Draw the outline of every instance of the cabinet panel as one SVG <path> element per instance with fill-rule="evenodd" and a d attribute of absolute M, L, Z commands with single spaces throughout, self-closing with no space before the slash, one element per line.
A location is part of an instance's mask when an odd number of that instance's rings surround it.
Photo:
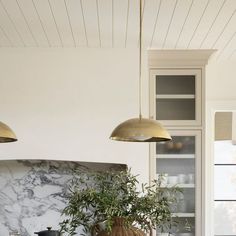
<path fill-rule="evenodd" d="M 150 70 L 150 74 L 151 72 L 150 81 L 150 95 L 152 99 L 151 110 L 153 115 L 156 119 L 161 121 L 164 125 L 171 126 L 201 126 L 201 93 L 201 69 L 154 69 Z"/>

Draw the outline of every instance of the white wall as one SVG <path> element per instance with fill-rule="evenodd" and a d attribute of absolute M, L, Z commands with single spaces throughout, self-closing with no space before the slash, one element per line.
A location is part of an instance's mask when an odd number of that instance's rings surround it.
<path fill-rule="evenodd" d="M 216 61 L 210 60 L 210 61 L 207 67 L 206 74 L 206 95 L 207 101 L 218 100 L 235 100 L 236 98 L 236 94 L 235 90 L 236 86 L 236 60 L 231 60 L 219 61 L 221 60 Z"/>
<path fill-rule="evenodd" d="M 0 120 L 9 125 L 16 132 L 19 142 L 0 145 L 0 159 L 23 159 L 27 158 L 34 159 L 62 159 L 86 161 L 101 162 L 124 163 L 128 164 L 135 174 L 141 174 L 142 181 L 148 181 L 148 143 L 144 144 L 117 142 L 109 140 L 110 133 L 118 123 L 132 117 L 138 117 L 138 51 L 123 49 L 49 49 L 1 49 L 0 54 L 0 104 L 1 112 Z M 147 111 L 147 76 L 144 88 L 145 111 Z"/>
<path fill-rule="evenodd" d="M 11 126 L 19 138 L 19 142 L 0 145 L 0 159 L 7 159 L 35 159 L 62 159 L 101 162 L 126 163 L 132 168 L 134 173 L 141 174 L 142 181 L 148 181 L 148 167 L 149 149 L 148 144 L 117 142 L 108 139 L 111 132 L 117 124 L 129 118 L 136 117 L 138 113 L 138 50 L 132 49 L 51 49 L 0 49 L 0 120 Z M 207 89 L 207 100 L 219 100 L 236 99 L 235 89 L 236 85 L 236 68 L 234 62 L 212 62 L 208 64 L 206 81 Z M 143 81 L 143 93 L 144 115 L 148 115 L 148 74 L 145 70 Z"/>

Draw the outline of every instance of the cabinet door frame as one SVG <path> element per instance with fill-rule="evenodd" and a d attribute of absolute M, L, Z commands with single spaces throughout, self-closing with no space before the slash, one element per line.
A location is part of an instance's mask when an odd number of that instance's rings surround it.
<path fill-rule="evenodd" d="M 168 129 L 168 133 L 169 132 L 171 136 L 195 136 L 195 140 L 196 144 L 195 145 L 195 178 L 195 236 L 201 236 L 202 234 L 202 224 L 203 208 L 202 189 L 203 187 L 202 180 L 202 131 L 200 130 L 188 130 L 172 129 Z M 156 163 L 158 159 L 156 153 L 156 145 L 157 144 L 154 143 L 150 144 L 150 176 L 150 182 L 154 179 L 156 178 Z"/>
<path fill-rule="evenodd" d="M 150 117 L 156 119 L 156 115 L 159 116 L 156 113 L 156 76 L 161 75 L 194 75 L 195 77 L 195 120 L 158 120 L 166 126 L 175 126 L 173 127 L 180 126 L 198 126 L 198 127 L 202 126 L 202 68 L 196 68 L 192 69 L 186 68 L 167 68 L 169 69 L 163 68 L 159 68 L 157 69 L 150 69 L 149 74 L 150 74 L 149 78 L 150 78 L 149 84 L 150 102 L 149 101 L 150 107 L 149 106 L 150 112 Z"/>

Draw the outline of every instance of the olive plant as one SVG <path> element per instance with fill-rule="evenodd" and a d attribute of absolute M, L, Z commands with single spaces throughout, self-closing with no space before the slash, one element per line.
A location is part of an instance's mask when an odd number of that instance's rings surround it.
<path fill-rule="evenodd" d="M 162 230 L 165 228 L 170 228 L 174 223 L 170 213 L 177 201 L 176 196 L 180 189 L 176 187 L 163 187 L 162 184 L 163 177 L 161 176 L 156 180 L 152 181 L 151 185 L 143 184 L 139 184 L 137 177 L 129 170 L 127 171 L 114 172 L 112 171 L 91 173 L 77 179 L 73 180 L 70 186 L 70 192 L 68 196 L 68 204 L 63 211 L 65 219 L 61 224 L 60 223 L 62 232 L 66 232 L 70 235 L 75 235 L 78 227 L 83 227 L 84 233 L 87 234 L 99 223 L 103 222 L 105 226 L 105 230 L 109 232 L 112 228 L 114 218 L 119 216 L 123 218 L 127 227 L 128 227 L 134 224 L 145 231 L 158 228 Z"/>

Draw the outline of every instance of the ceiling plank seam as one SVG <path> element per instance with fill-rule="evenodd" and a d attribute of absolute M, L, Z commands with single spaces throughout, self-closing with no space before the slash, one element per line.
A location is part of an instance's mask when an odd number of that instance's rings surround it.
<path fill-rule="evenodd" d="M 193 39 L 196 34 L 198 28 L 202 20 L 209 5 L 210 1 L 211 0 L 208 0 L 203 12 L 202 13 L 197 25 L 195 28 L 193 33 L 191 37 L 187 46 L 187 48 L 188 50 Z"/>
<path fill-rule="evenodd" d="M 173 19 L 176 9 L 178 2 L 178 0 L 175 0 L 175 4 L 173 9 L 170 21 L 168 26 L 164 40 L 162 44 L 162 49 L 165 47 L 167 38 L 169 33 L 170 29 Z"/>
<path fill-rule="evenodd" d="M 156 30 L 156 28 L 158 20 L 161 7 L 162 3 L 162 0 L 160 0 L 159 3 L 158 9 L 156 17 L 153 31 L 151 39 L 150 46 L 149 47 L 151 48 L 153 44 L 153 41 Z"/>
<path fill-rule="evenodd" d="M 67 16 L 69 25 L 70 26 L 70 30 L 72 35 L 74 46 L 74 47 L 78 47 L 77 46 L 74 33 L 71 22 L 70 14 L 69 13 L 67 4 L 67 0 L 64 0 L 64 4 L 66 11 Z"/>
<path fill-rule="evenodd" d="M 48 6 L 49 4 L 50 11 L 52 15 L 53 19 L 56 29 L 57 32 L 60 40 L 61 46 L 64 47 L 61 35 L 59 30 L 58 25 L 56 21 L 56 20 L 52 7 L 50 0 L 48 0 Z"/>
<path fill-rule="evenodd" d="M 11 23 L 19 38 L 24 47 L 26 47 L 26 43 L 24 41 L 22 36 L 16 26 L 14 22 L 9 14 L 9 13 L 2 1 L 3 0 L 0 0 L 1 7 L 2 7 L 7 16 Z"/>
<path fill-rule="evenodd" d="M 232 41 L 234 38 L 236 34 L 236 30 L 234 33 L 226 43 L 224 46 L 219 52 L 216 58 L 218 61 L 219 59 L 222 55 L 224 51 Z"/>
<path fill-rule="evenodd" d="M 28 20 L 27 20 L 25 15 L 18 1 L 19 0 L 15 0 L 19 9 L 20 12 L 29 31 L 33 40 L 38 48 L 39 45 L 38 42 L 36 39 L 36 38 L 33 33 L 29 24 Z"/>
<path fill-rule="evenodd" d="M 10 46 L 14 47 L 14 46 L 11 40 L 7 34 L 6 33 L 2 26 L 0 24 L 0 29 L 3 34 L 7 40 L 8 41 L 9 41 Z"/>
<path fill-rule="evenodd" d="M 39 21 L 41 26 L 44 33 L 44 35 L 47 41 L 49 47 L 51 47 L 52 46 L 47 34 L 43 23 L 39 13 L 35 4 L 34 0 L 32 0 L 32 4 L 33 6 Z"/>
<path fill-rule="evenodd" d="M 88 37 L 87 32 L 85 19 L 84 14 L 83 4 L 82 0 L 80 0 L 81 14 L 82 12 L 83 23 L 85 35 L 86 42 L 86 46 L 89 47 L 88 41 Z"/>
<path fill-rule="evenodd" d="M 215 46 L 223 34 L 229 24 L 236 12 L 236 10 L 235 8 L 234 12 L 233 12 L 224 26 L 218 37 L 216 39 L 211 48 L 212 49 L 214 49 Z"/>
<path fill-rule="evenodd" d="M 222 11 L 223 7 L 224 7 L 226 2 L 228 1 L 226 0 L 224 0 L 221 6 L 214 19 L 206 34 L 203 39 L 200 45 L 200 47 L 201 49 L 203 45 L 208 36 L 212 29 L 218 17 Z"/>
<path fill-rule="evenodd" d="M 186 16 L 180 31 L 175 44 L 174 48 L 176 49 L 179 42 L 181 36 L 183 32 L 185 26 L 190 14 L 194 1 L 195 0 L 192 0 L 190 5 Z"/>

